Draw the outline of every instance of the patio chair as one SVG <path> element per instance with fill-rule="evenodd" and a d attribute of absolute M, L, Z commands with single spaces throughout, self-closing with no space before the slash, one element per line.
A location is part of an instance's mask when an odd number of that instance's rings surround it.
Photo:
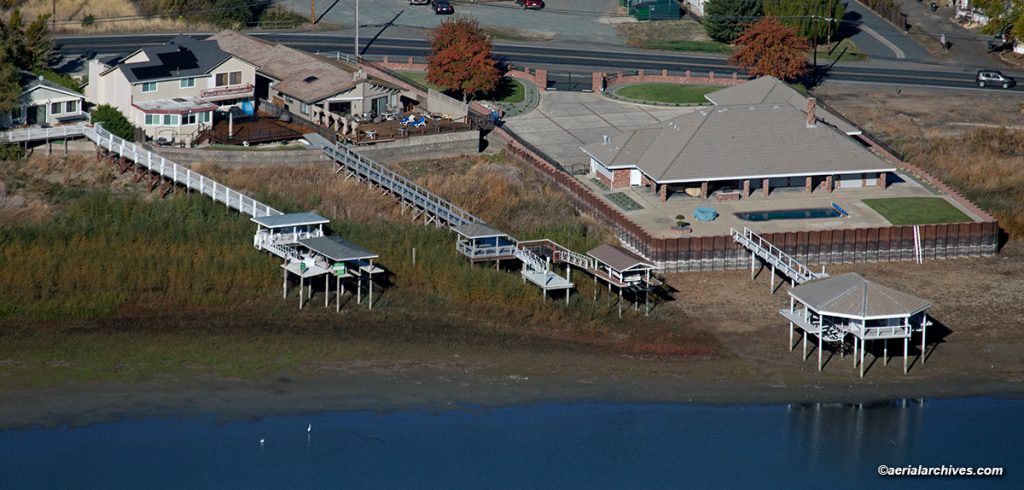
<path fill-rule="evenodd" d="M 405 118 L 400 120 L 400 124 L 403 126 L 406 126 L 415 122 L 416 119 L 414 115 L 410 115 Z"/>
<path fill-rule="evenodd" d="M 411 125 L 414 127 L 421 127 L 426 126 L 427 122 L 426 117 L 422 116 L 420 116 L 420 117 L 416 119 L 414 123 Z"/>

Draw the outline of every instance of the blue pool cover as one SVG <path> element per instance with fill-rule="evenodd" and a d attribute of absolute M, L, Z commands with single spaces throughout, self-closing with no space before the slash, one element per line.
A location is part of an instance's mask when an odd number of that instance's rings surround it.
<path fill-rule="evenodd" d="M 712 221 L 717 218 L 718 214 L 714 208 L 702 207 L 697 207 L 694 212 L 694 219 L 698 221 L 705 222 Z"/>

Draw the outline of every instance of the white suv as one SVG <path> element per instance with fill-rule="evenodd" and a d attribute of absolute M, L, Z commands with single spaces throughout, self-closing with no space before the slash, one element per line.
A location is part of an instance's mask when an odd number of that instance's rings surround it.
<path fill-rule="evenodd" d="M 998 71 L 988 70 L 982 70 L 977 72 L 976 82 L 979 87 L 994 86 L 1000 86 L 1005 89 L 1015 86 L 1015 81 L 1012 77 L 1005 76 Z"/>

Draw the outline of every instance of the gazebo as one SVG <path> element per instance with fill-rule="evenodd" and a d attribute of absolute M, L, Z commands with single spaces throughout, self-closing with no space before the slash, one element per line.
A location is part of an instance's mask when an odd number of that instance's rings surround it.
<path fill-rule="evenodd" d="M 620 301 L 619 314 L 621 318 L 621 305 L 622 293 L 624 289 L 632 289 L 638 292 L 642 291 L 645 295 L 645 308 L 648 304 L 646 292 L 661 283 L 650 274 L 657 269 L 655 265 L 632 253 L 619 247 L 603 244 L 586 253 L 594 260 L 593 267 L 588 270 L 595 276 L 595 285 L 599 278 L 608 283 L 609 293 L 613 284 L 618 289 Z M 597 288 L 595 288 L 595 300 L 596 298 Z"/>
<path fill-rule="evenodd" d="M 303 239 L 323 236 L 323 225 L 331 223 L 328 219 L 312 212 L 295 213 L 252 217 L 251 221 L 257 224 L 257 230 L 254 236 L 254 246 L 260 250 L 267 249 L 282 257 L 288 256 L 285 246 L 292 245 Z"/>
<path fill-rule="evenodd" d="M 867 280 L 855 273 L 846 273 L 805 283 L 790 289 L 790 307 L 779 312 L 789 320 L 790 350 L 796 346 L 793 341 L 794 327 L 799 327 L 802 332 L 803 348 L 803 360 L 807 359 L 807 334 L 815 335 L 818 340 L 818 370 L 822 370 L 822 349 L 825 342 L 844 342 L 848 334 L 854 339 L 854 366 L 860 366 L 860 377 L 864 375 L 864 354 L 867 341 L 883 340 L 884 365 L 888 360 L 888 340 L 893 339 L 903 339 L 904 373 L 908 370 L 907 360 L 909 343 L 913 333 L 919 331 L 921 335 L 921 363 L 925 361 L 926 329 L 929 324 L 927 313 L 930 303 L 920 298 Z"/>
<path fill-rule="evenodd" d="M 380 256 L 358 245 L 335 236 L 322 236 L 299 240 L 297 245 L 307 250 L 299 260 L 287 262 L 282 266 L 285 272 L 284 293 L 287 297 L 287 273 L 292 272 L 300 277 L 300 310 L 303 305 L 303 283 L 305 279 L 320 275 L 324 275 L 325 295 L 324 307 L 329 306 L 330 292 L 330 275 L 334 274 L 336 281 L 336 310 L 340 310 L 340 299 L 344 292 L 342 279 L 355 277 L 357 282 L 357 304 L 361 304 L 363 275 L 367 275 L 368 291 L 368 308 L 372 310 L 373 300 L 373 275 L 385 271 L 372 262 Z M 311 283 L 306 295 L 311 295 L 312 285 Z"/>
<path fill-rule="evenodd" d="M 457 251 L 468 258 L 472 263 L 494 261 L 499 264 L 502 259 L 515 259 L 516 241 L 506 234 L 481 223 L 469 223 L 452 228 L 459 237 L 456 244 Z"/>

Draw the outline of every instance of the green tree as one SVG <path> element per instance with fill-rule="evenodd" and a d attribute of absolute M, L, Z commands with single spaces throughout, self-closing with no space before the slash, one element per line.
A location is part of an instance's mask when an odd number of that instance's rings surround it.
<path fill-rule="evenodd" d="M 796 28 L 797 34 L 813 41 L 824 42 L 830 42 L 837 30 L 839 23 L 845 14 L 845 0 L 763 0 L 763 8 L 765 16 L 775 17 L 784 24 Z"/>
<path fill-rule="evenodd" d="M 703 24 L 708 35 L 713 39 L 720 42 L 731 43 L 741 34 L 747 25 L 756 21 L 764 14 L 762 0 L 710 0 L 705 6 Z"/>
<path fill-rule="evenodd" d="M 808 71 L 807 52 L 810 48 L 810 43 L 804 38 L 798 35 L 793 27 L 784 25 L 774 18 L 765 18 L 750 26 L 735 42 L 741 47 L 730 57 L 730 62 L 745 69 L 753 76 L 770 75 L 783 80 L 791 80 L 805 75 Z"/>
<path fill-rule="evenodd" d="M 427 82 L 462 94 L 463 101 L 467 101 L 467 96 L 489 92 L 495 89 L 502 76 L 491 53 L 492 48 L 490 39 L 475 19 L 460 16 L 445 21 L 435 30 L 432 45 L 432 53 L 428 56 Z"/>
<path fill-rule="evenodd" d="M 98 106 L 91 111 L 91 119 L 94 124 L 99 123 L 103 123 L 103 128 L 115 135 L 129 141 L 134 141 L 134 128 L 124 115 L 115 108 L 109 105 L 104 104 Z"/>
<path fill-rule="evenodd" d="M 19 9 L 14 9 L 10 13 L 6 22 L 0 22 L 0 43 L 9 63 L 13 63 L 16 68 L 28 71 L 34 71 L 47 68 L 53 60 L 52 38 L 48 23 L 50 15 L 40 15 L 32 22 L 26 26 Z"/>

